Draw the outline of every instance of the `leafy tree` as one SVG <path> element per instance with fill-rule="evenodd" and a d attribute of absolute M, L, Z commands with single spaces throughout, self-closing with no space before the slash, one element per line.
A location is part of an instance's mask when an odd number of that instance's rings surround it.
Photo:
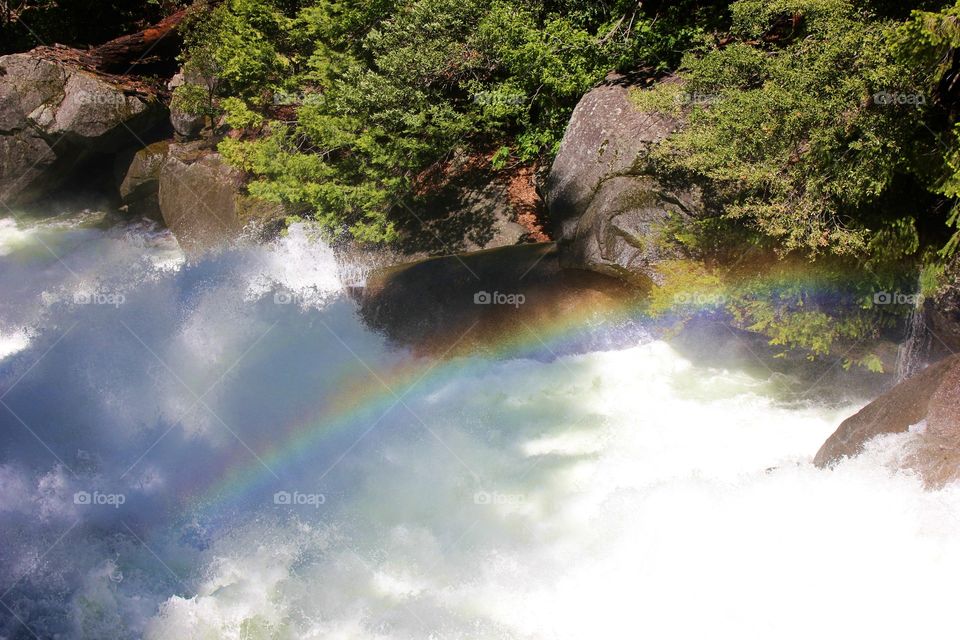
<path fill-rule="evenodd" d="M 732 5 L 730 36 L 687 52 L 678 72 L 682 82 L 664 83 L 649 91 L 635 91 L 633 98 L 642 108 L 668 111 L 685 118 L 688 125 L 653 152 L 653 169 L 711 185 L 722 218 L 700 222 L 676 235 L 692 253 L 714 267 L 704 270 L 726 292 L 722 306 L 741 327 L 769 335 L 773 344 L 821 355 L 895 327 L 909 307 L 877 304 L 876 295 L 885 291 L 913 292 L 919 272 L 939 273 L 932 253 L 946 242 L 946 216 L 936 216 L 942 198 L 957 199 L 960 143 L 944 90 L 957 70 L 957 8 L 909 13 L 910 7 L 880 2 L 855 3 L 849 0 L 741 0 Z M 875 369 L 880 361 L 869 353 L 850 361 Z M 660 297 L 694 277 L 686 268 Z M 771 264 L 761 257 L 777 251 L 782 260 Z M 933 9 L 944 3 L 913 3 Z"/>
<path fill-rule="evenodd" d="M 941 134 L 938 139 L 945 149 L 940 166 L 928 176 L 933 190 L 957 202 L 960 197 L 960 123 L 957 119 L 959 94 L 954 87 L 960 67 L 960 2 L 939 12 L 915 11 L 907 22 L 898 29 L 895 40 L 895 51 L 899 60 L 921 72 L 926 89 L 947 112 L 945 120 L 932 124 Z M 940 254 L 945 257 L 953 255 L 960 244 L 960 230 L 953 235 Z M 948 222 L 954 228 L 960 227 L 960 207 L 955 204 L 951 212 Z"/>
<path fill-rule="evenodd" d="M 936 156 L 937 141 L 926 125 L 932 104 L 919 69 L 899 62 L 889 43 L 897 23 L 877 18 L 871 11 L 846 0 L 742 0 L 733 5 L 733 41 L 726 46 L 686 55 L 680 73 L 686 83 L 662 86 L 660 96 L 637 95 L 637 100 L 684 106 L 677 96 L 700 96 L 689 113 L 689 127 L 658 150 L 659 162 L 708 179 L 719 187 L 726 215 L 749 223 L 776 240 L 783 251 L 801 250 L 813 254 L 860 255 L 878 250 L 893 258 L 893 247 L 884 241 L 897 231 L 915 237 L 915 210 L 884 211 L 882 206 L 902 176 L 922 176 Z M 787 31 L 782 33 L 785 15 L 789 17 Z"/>

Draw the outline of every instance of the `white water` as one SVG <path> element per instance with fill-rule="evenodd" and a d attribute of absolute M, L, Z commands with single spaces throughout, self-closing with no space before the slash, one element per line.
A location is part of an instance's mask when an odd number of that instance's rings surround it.
<path fill-rule="evenodd" d="M 873 443 L 867 454 L 827 472 L 811 467 L 812 453 L 862 399 L 835 406 L 789 403 L 777 399 L 778 381 L 741 370 L 700 366 L 661 341 L 621 350 L 529 359 L 443 363 L 391 408 L 361 409 L 348 426 L 320 438 L 302 454 L 259 465 L 251 454 L 307 418 L 356 381 L 378 386 L 376 375 L 410 358 L 363 327 L 339 292 L 340 276 L 330 252 L 301 229 L 271 248 L 237 250 L 188 266 L 167 234 L 139 227 L 105 232 L 65 222 L 32 227 L 0 226 L 0 337 L 0 399 L 0 428 L 0 638 L 126 638 L 807 638 L 940 636 L 955 625 L 956 576 L 960 574 L 960 488 L 925 493 L 916 479 L 890 470 L 914 435 L 892 437 Z M 204 491 L 239 463 L 264 481 L 233 502 Z M 323 493 L 321 505 L 276 506 L 275 491 Z M 124 496 L 122 506 L 74 504 L 77 490 Z M 122 293 L 122 304 L 80 304 L 84 295 Z"/>

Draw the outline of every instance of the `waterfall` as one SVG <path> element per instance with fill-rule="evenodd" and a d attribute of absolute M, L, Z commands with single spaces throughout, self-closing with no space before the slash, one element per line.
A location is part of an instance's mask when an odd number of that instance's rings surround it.
<path fill-rule="evenodd" d="M 897 382 L 901 382 L 920 372 L 925 366 L 932 340 L 932 334 L 927 326 L 924 308 L 924 299 L 918 288 L 918 292 L 915 297 L 916 302 L 907 325 L 907 331 L 904 341 L 898 348 L 897 371 Z"/>

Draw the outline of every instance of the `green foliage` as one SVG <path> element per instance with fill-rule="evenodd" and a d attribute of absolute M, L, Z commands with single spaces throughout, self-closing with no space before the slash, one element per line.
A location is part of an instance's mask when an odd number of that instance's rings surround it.
<path fill-rule="evenodd" d="M 681 72 L 684 95 L 702 97 L 686 107 L 689 126 L 658 149 L 654 159 L 663 164 L 716 182 L 728 217 L 746 222 L 777 241 L 781 250 L 844 255 L 889 252 L 885 241 L 907 212 L 894 212 L 894 220 L 876 219 L 876 204 L 887 195 L 898 176 L 917 172 L 935 141 L 923 125 L 930 105 L 919 73 L 898 61 L 888 45 L 894 23 L 877 19 L 848 0 L 742 0 L 732 5 L 733 34 L 744 39 L 757 39 L 776 32 L 783 17 L 790 16 L 791 27 L 766 47 L 745 40 L 685 57 Z M 677 94 L 678 85 L 663 85 L 652 93 Z M 637 97 L 644 107 L 657 103 L 658 97 Z M 671 103 L 669 96 L 660 96 L 660 103 Z"/>
<path fill-rule="evenodd" d="M 937 91 L 947 78 L 957 73 L 957 53 L 960 48 L 960 1 L 956 5 L 939 12 L 915 11 L 910 19 L 898 29 L 894 43 L 894 49 L 898 58 L 905 64 L 920 70 L 930 92 Z M 955 122 L 938 140 L 947 148 L 939 171 L 931 176 L 932 186 L 935 191 L 956 201 L 960 194 L 960 123 Z M 945 258 L 951 257 L 960 245 L 960 231 L 956 231 L 940 253 Z M 954 206 L 947 223 L 955 229 L 960 229 L 960 209 Z M 943 102 L 951 100 L 951 96 L 939 96 Z"/>
<path fill-rule="evenodd" d="M 768 335 L 772 345 L 802 350 L 815 357 L 899 327 L 909 307 L 874 303 L 878 292 L 914 293 L 919 272 L 921 292 L 928 296 L 942 285 L 943 263 L 960 245 L 960 233 L 946 231 L 960 225 L 960 206 L 937 218 L 943 198 L 956 202 L 960 196 L 960 96 L 950 93 L 960 70 L 960 3 L 943 9 L 942 2 L 913 2 L 913 6 L 935 11 L 917 11 L 883 2 L 854 3 L 850 0 L 741 0 L 731 5 L 731 36 L 722 46 L 706 46 L 686 53 L 678 79 L 631 95 L 639 109 L 667 112 L 686 120 L 686 127 L 652 152 L 652 167 L 660 173 L 711 184 L 720 217 L 691 223 L 673 234 L 678 244 L 711 265 L 706 287 L 723 292 L 724 309 L 740 327 Z M 759 256 L 777 250 L 784 261 L 748 272 L 738 268 L 737 245 L 756 248 Z M 878 357 L 866 353 L 848 363 L 876 370 L 881 367 Z M 689 271 L 667 287 L 692 287 Z M 800 260 L 802 275 L 789 269 Z"/>
<path fill-rule="evenodd" d="M 779 348 L 781 357 L 798 350 L 810 359 L 843 356 L 845 366 L 859 366 L 878 373 L 884 368 L 878 357 L 867 349 L 853 349 L 859 343 L 868 344 L 903 322 L 905 307 L 898 305 L 877 304 L 877 293 L 912 291 L 913 283 L 909 274 L 891 269 L 884 271 L 852 271 L 844 260 L 830 257 L 812 264 L 798 257 L 772 261 L 768 253 L 738 261 L 731 257 L 714 264 L 692 259 L 666 261 L 657 267 L 664 284 L 651 291 L 646 310 L 655 317 L 675 317 L 680 323 L 702 313 L 723 313 L 737 328 L 765 335 L 771 346 Z"/>
<path fill-rule="evenodd" d="M 702 39 L 719 11 L 694 11 L 702 3 L 686 0 L 654 14 L 632 0 L 597 3 L 580 0 L 509 2 L 502 0 L 380 0 L 376 2 L 317 0 L 295 2 L 230 0 L 212 10 L 198 13 L 187 29 L 186 75 L 197 88 L 177 90 L 182 103 L 226 113 L 228 125 L 256 135 L 223 142 L 224 156 L 256 176 L 250 189 L 263 197 L 300 206 L 333 230 L 376 242 L 393 239 L 396 219 L 407 214 L 401 202 L 415 184 L 419 174 L 455 152 L 475 153 L 492 147 L 500 149 L 491 160 L 497 168 L 553 155 L 572 111 L 581 95 L 611 70 L 645 64 L 664 69 L 676 64 L 680 50 Z M 208 90 L 210 101 L 199 99 L 202 88 Z"/>
<path fill-rule="evenodd" d="M 217 110 L 213 103 L 211 92 L 200 83 L 185 83 L 175 89 L 171 101 L 171 108 L 191 115 L 211 117 L 216 114 Z"/>
<path fill-rule="evenodd" d="M 929 298 L 935 295 L 940 288 L 944 284 L 945 270 L 945 265 L 939 262 L 931 262 L 922 269 L 920 277 L 920 293 L 925 298 Z"/>
<path fill-rule="evenodd" d="M 960 8 L 938 0 L 740 0 L 736 2 L 683 0 L 654 11 L 633 0 L 590 2 L 583 0 L 229 0 L 190 22 L 185 69 L 192 88 L 179 89 L 175 98 L 242 131 L 219 144 L 225 159 L 253 176 L 248 190 L 266 200 L 285 203 L 320 221 L 329 231 L 372 242 L 393 241 L 407 211 L 403 200 L 422 183 L 422 176 L 454 155 L 489 157 L 494 168 L 552 158 L 578 98 L 610 71 L 644 69 L 649 76 L 677 69 L 679 78 L 633 94 L 638 107 L 670 112 L 687 125 L 652 151 L 650 167 L 662 175 L 709 186 L 709 198 L 721 215 L 675 226 L 672 241 L 699 260 L 663 265 L 665 285 L 654 292 L 649 304 L 654 313 L 696 314 L 704 305 L 676 304 L 681 293 L 731 316 L 740 327 L 766 334 L 775 346 L 821 356 L 896 327 L 904 309 L 873 302 L 879 291 L 912 292 L 922 264 L 927 288 L 939 263 L 928 258 L 936 250 L 953 251 L 960 242 L 946 224 L 960 225 L 960 208 L 949 216 L 933 213 L 935 200 L 960 200 L 960 109 L 941 94 L 960 71 Z M 865 353 L 845 363 L 877 370 L 880 359 Z M 746 269 L 745 254 L 765 257 Z M 783 260 L 763 263 L 776 252 Z"/>

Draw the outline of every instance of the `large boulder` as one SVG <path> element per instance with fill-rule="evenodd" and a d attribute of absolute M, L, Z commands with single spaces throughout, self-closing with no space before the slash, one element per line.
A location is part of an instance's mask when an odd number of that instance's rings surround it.
<path fill-rule="evenodd" d="M 246 194 L 244 177 L 239 171 L 225 164 L 219 154 L 202 143 L 170 144 L 168 155 L 161 168 L 159 178 L 159 205 L 163 220 L 173 232 L 184 251 L 195 255 L 209 249 L 234 242 L 247 232 L 254 236 L 275 230 L 286 216 L 286 210 L 280 205 L 264 202 Z"/>
<path fill-rule="evenodd" d="M 913 427 L 919 433 L 914 452 L 906 461 L 909 467 L 920 472 L 930 486 L 940 486 L 956 478 L 960 469 L 960 354 L 938 362 L 897 386 L 842 423 L 816 454 L 814 462 L 819 467 L 831 466 L 843 458 L 859 455 L 867 441 L 879 435 L 908 432 Z"/>
<path fill-rule="evenodd" d="M 663 278 L 656 267 L 662 260 L 679 257 L 666 238 L 670 225 L 703 214 L 702 196 L 698 187 L 670 185 L 647 169 L 645 160 L 651 148 L 678 129 L 680 122 L 670 115 L 655 111 L 645 112 L 634 107 L 629 95 L 632 88 L 622 77 L 613 76 L 584 96 L 574 111 L 547 181 L 546 200 L 560 247 L 560 260 L 563 267 L 596 271 L 640 285 L 661 284 Z"/>
<path fill-rule="evenodd" d="M 110 77 L 94 73 L 73 64 L 32 52 L 0 57 L 0 201 L 8 206 L 21 205 L 37 199 L 69 178 L 92 157 L 114 153 L 126 146 L 134 145 L 164 118 L 166 111 L 154 94 L 122 85 Z"/>
<path fill-rule="evenodd" d="M 533 235 L 535 241 L 545 241 L 546 237 L 532 232 L 539 219 L 539 197 L 536 192 L 532 167 L 521 167 L 498 171 L 493 168 L 488 154 L 455 154 L 451 158 L 418 176 L 412 196 L 397 203 L 400 210 L 398 225 L 399 240 L 396 244 L 400 250 L 412 256 L 444 255 L 502 247 L 529 241 Z"/>
<path fill-rule="evenodd" d="M 929 402 L 923 439 L 910 462 L 914 468 L 921 472 L 929 486 L 938 487 L 960 478 L 960 355 L 952 358 L 953 365 L 944 375 L 940 384 Z"/>

